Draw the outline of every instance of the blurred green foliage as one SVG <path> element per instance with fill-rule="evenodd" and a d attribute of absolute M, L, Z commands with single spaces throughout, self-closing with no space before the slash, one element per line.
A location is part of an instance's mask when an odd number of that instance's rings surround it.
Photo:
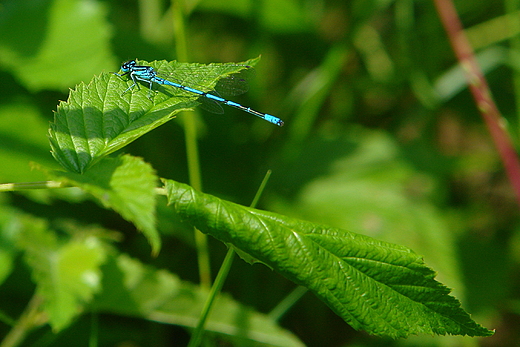
<path fill-rule="evenodd" d="M 453 337 L 419 337 L 401 341 L 384 341 L 352 330 L 316 298 L 305 295 L 280 322 L 309 346 L 516 346 L 520 341 L 519 325 L 520 235 L 516 200 L 488 134 L 464 82 L 432 3 L 424 0 L 354 0 L 350 1 L 246 0 L 168 2 L 159 0 L 123 1 L 66 0 L 5 0 L 0 5 L 0 175 L 1 183 L 44 180 L 42 172 L 31 170 L 30 162 L 56 168 L 47 139 L 47 126 L 59 101 L 67 98 L 67 89 L 102 72 L 118 71 L 120 62 L 132 58 L 177 60 L 176 51 L 174 6 L 181 6 L 186 16 L 186 42 L 190 61 L 205 63 L 239 61 L 262 55 L 248 94 L 236 101 L 282 118 L 286 125 L 281 129 L 229 107 L 224 115 L 186 113 L 133 143 L 123 151 L 143 157 L 163 177 L 188 182 L 182 117 L 197 117 L 201 170 L 204 191 L 248 205 L 267 169 L 274 170 L 259 207 L 406 245 L 422 255 L 478 322 L 497 331 L 495 337 L 480 339 Z M 152 258 L 145 238 L 114 212 L 103 210 L 80 192 L 55 190 L 1 196 L 0 270 L 2 309 L 1 336 L 9 331 L 9 317 L 18 318 L 32 294 L 33 286 L 21 259 L 5 256 L 14 252 L 9 236 L 19 221 L 44 217 L 56 230 L 81 230 L 88 225 L 101 225 L 106 238 L 125 237 L 116 247 L 149 265 L 170 270 L 182 279 L 197 282 L 196 256 L 190 231 L 180 223 L 164 222 L 159 225 L 165 245 L 157 258 Z M 520 47 L 519 0 L 455 3 L 511 135 L 519 145 Z M 290 292 L 295 285 L 267 269 L 236 261 L 224 290 L 259 312 L 268 312 Z M 99 346 L 185 346 L 186 334 L 179 328 L 115 316 L 101 316 Z M 55 337 L 46 326 L 28 338 L 24 346 L 42 345 L 65 346 L 86 344 L 92 331 L 88 315 Z M 212 263 L 216 270 L 225 250 L 219 242 L 210 242 Z M 158 216 L 173 214 L 165 208 Z M 61 226 L 75 219 L 75 226 Z"/>

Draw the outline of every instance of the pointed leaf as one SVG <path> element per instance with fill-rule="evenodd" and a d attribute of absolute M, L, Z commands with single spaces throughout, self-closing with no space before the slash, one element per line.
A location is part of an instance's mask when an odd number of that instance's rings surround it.
<path fill-rule="evenodd" d="M 81 188 L 95 196 L 105 207 L 113 209 L 120 214 L 127 220 L 135 224 L 138 229 L 143 232 L 151 245 L 154 254 L 159 252 L 161 244 L 159 235 L 156 226 L 156 197 L 155 190 L 157 179 L 152 167 L 138 158 L 125 155 L 117 158 L 105 158 L 82 175 L 70 172 L 52 172 L 55 179 Z"/>
<path fill-rule="evenodd" d="M 242 206 L 196 191 L 189 186 L 168 180 L 164 180 L 169 203 L 174 204 L 176 211 L 200 230 L 233 245 L 257 258 L 296 283 L 306 286 L 355 329 L 363 329 L 372 334 L 397 338 L 421 333 L 432 334 L 447 334 L 477 336 L 489 336 L 493 333 L 474 322 L 460 306 L 460 302 L 450 294 L 450 290 L 434 279 L 436 273 L 423 263 L 422 258 L 406 247 L 384 242 L 362 235 L 320 225 Z"/>
<path fill-rule="evenodd" d="M 106 73 L 96 77 L 88 84 L 80 84 L 71 92 L 67 101 L 60 103 L 49 131 L 49 136 L 53 156 L 67 170 L 81 173 L 101 158 L 125 146 L 136 139 L 171 119 L 181 110 L 189 110 L 198 105 L 196 94 L 183 91 L 177 88 L 153 85 L 154 92 L 150 93 L 147 83 L 135 87 L 123 95 L 124 91 L 134 83 L 125 76 L 121 77 Z M 219 79 L 247 68 L 257 62 L 258 58 L 238 64 L 213 64 L 207 65 L 160 61 L 151 62 L 139 61 L 139 64 L 150 65 L 173 80 L 193 86 L 203 91 L 212 90 Z"/>

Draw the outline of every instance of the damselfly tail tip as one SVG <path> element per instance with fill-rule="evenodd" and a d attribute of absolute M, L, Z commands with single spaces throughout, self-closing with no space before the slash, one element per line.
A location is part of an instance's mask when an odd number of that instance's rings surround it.
<path fill-rule="evenodd" d="M 265 120 L 279 126 L 283 126 L 284 124 L 284 122 L 280 119 L 277 117 L 267 114 L 265 114 L 264 117 Z"/>

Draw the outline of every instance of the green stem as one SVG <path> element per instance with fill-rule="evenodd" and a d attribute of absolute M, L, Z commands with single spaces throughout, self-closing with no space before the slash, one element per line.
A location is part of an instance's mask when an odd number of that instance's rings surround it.
<path fill-rule="evenodd" d="M 209 295 L 206 301 L 197 325 L 193 333 L 189 343 L 187 347 L 198 347 L 200 344 L 203 336 L 205 324 L 213 306 L 214 301 L 220 292 L 230 270 L 234 257 L 235 253 L 234 249 L 230 247 L 228 251 L 221 267 L 218 273 Z"/>
<path fill-rule="evenodd" d="M 511 32 L 518 31 L 519 23 L 517 13 L 520 8 L 520 0 L 505 0 L 505 8 L 508 15 L 508 25 Z M 512 69 L 511 72 L 513 79 L 514 94 L 516 97 L 516 114 L 518 118 L 520 115 L 520 74 L 517 69 Z M 520 39 L 517 35 L 513 35 L 509 40 L 510 47 L 513 54 L 511 54 L 510 59 L 515 59 L 517 55 L 520 51 Z M 517 124 L 520 124 L 520 120 L 517 118 Z M 518 137 L 520 132 L 517 128 L 517 135 Z"/>
<path fill-rule="evenodd" d="M 186 38 L 185 21 L 186 10 L 184 0 L 172 0 L 173 20 L 173 24 L 175 40 L 175 48 L 177 60 L 187 62 L 189 58 L 188 53 L 187 42 Z"/>
<path fill-rule="evenodd" d="M 14 191 L 34 189 L 62 188 L 68 186 L 62 182 L 52 181 L 41 181 L 39 182 L 30 182 L 14 183 L 10 183 L 0 184 L 0 192 Z"/>
<path fill-rule="evenodd" d="M 188 347 L 197 347 L 200 345 L 204 332 L 204 328 L 216 298 L 220 292 L 232 265 L 235 253 L 234 249 L 231 246 L 228 251 L 221 267 L 218 273 L 212 288 L 203 308 L 199 321 L 191 337 Z M 268 170 L 250 206 L 255 207 L 271 175 L 271 170 Z"/>
<path fill-rule="evenodd" d="M 184 122 L 185 138 L 190 185 L 197 190 L 202 191 L 202 185 L 198 146 L 197 141 L 197 130 L 195 117 L 185 115 L 183 118 Z M 177 59 L 181 61 L 189 61 L 187 46 L 185 19 L 185 4 L 183 0 L 172 0 L 173 21 L 176 51 Z M 202 288 L 208 289 L 211 285 L 211 277 L 209 251 L 207 236 L 196 229 L 195 230 L 195 240 L 197 249 L 200 284 Z"/>
<path fill-rule="evenodd" d="M 307 288 L 302 286 L 298 286 L 277 305 L 267 316 L 274 321 L 278 321 L 301 297 L 308 292 Z"/>
<path fill-rule="evenodd" d="M 0 344 L 0 347 L 15 347 L 21 344 L 29 332 L 47 321 L 47 317 L 40 309 L 43 300 L 40 296 L 34 295 L 27 306 L 24 312 L 20 317 L 14 326 L 4 339 Z"/>
<path fill-rule="evenodd" d="M 156 0 L 139 0 L 139 11 L 140 35 L 147 41 L 153 43 L 157 38 L 157 24 L 160 20 L 161 14 L 161 5 L 160 1 Z"/>

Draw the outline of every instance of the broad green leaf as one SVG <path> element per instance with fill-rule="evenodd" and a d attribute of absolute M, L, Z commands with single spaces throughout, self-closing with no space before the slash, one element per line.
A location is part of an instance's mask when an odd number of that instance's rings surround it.
<path fill-rule="evenodd" d="M 416 169 L 405 159 L 399 146 L 393 138 L 383 131 L 354 127 L 341 140 L 306 143 L 305 161 L 318 160 L 322 152 L 330 153 L 334 150 L 342 153 L 322 166 L 326 168 L 322 174 L 306 183 L 300 190 L 297 197 L 289 201 L 278 198 L 271 208 L 284 214 L 351 230 L 389 242 L 405 245 L 424 256 L 427 263 L 438 271 L 440 280 L 457 291 L 457 296 L 462 302 L 465 289 L 460 277 L 456 254 L 456 242 L 452 231 L 447 226 L 445 215 L 431 203 L 431 196 L 436 190 L 436 184 L 433 178 Z M 278 174 L 290 177 L 298 171 L 296 169 Z"/>
<path fill-rule="evenodd" d="M 86 0 L 53 0 L 43 1 L 21 0 L 9 0 L 2 3 L 0 14 L 0 63 L 6 67 L 29 89 L 35 91 L 52 88 L 64 90 L 81 81 L 90 79 L 93 74 L 103 70 L 111 69 L 117 64 L 111 51 L 111 28 L 106 18 L 108 11 L 102 2 Z"/>
<path fill-rule="evenodd" d="M 192 328 L 196 326 L 203 306 L 209 293 L 188 282 L 181 280 L 176 276 L 164 270 L 154 269 L 124 255 L 120 255 L 114 259 L 110 259 L 103 268 L 103 291 L 98 294 L 92 304 L 92 309 L 97 312 L 106 312 L 143 318 L 168 324 L 174 324 Z M 226 295 L 222 295 L 217 299 L 205 329 L 234 342 L 236 346 L 304 346 L 297 338 L 264 315 L 241 305 Z"/>
<path fill-rule="evenodd" d="M 105 249 L 96 237 L 90 236 L 74 238 L 65 243 L 60 242 L 53 231 L 49 229 L 44 220 L 38 223 L 33 222 L 30 227 L 24 228 L 19 238 L 19 247 L 25 251 L 25 258 L 32 271 L 32 276 L 37 286 L 37 292 L 43 299 L 43 307 L 48 316 L 49 322 L 54 330 L 58 331 L 68 326 L 75 317 L 81 312 L 83 305 L 91 299 L 94 293 L 100 289 L 101 277 L 101 272 L 99 268 L 105 258 Z"/>
<path fill-rule="evenodd" d="M 138 158 L 126 155 L 115 158 L 106 158 L 83 174 L 58 171 L 52 173 L 55 179 L 71 185 L 79 187 L 95 196 L 106 208 L 111 208 L 120 214 L 125 219 L 135 224 L 138 229 L 143 232 L 151 245 L 153 254 L 159 253 L 161 245 L 160 238 L 156 228 L 156 196 L 155 191 L 157 178 L 151 166 Z"/>
<path fill-rule="evenodd" d="M 449 294 L 451 290 L 435 280 L 435 272 L 424 264 L 422 258 L 407 247 L 388 243 L 340 229 L 320 225 L 242 206 L 196 191 L 189 186 L 168 180 L 164 180 L 169 203 L 174 204 L 176 212 L 199 229 L 250 254 L 298 284 L 306 286 L 355 329 L 362 329 L 374 335 L 395 337 L 406 337 L 413 334 L 447 334 L 477 336 L 489 336 L 493 333 L 474 322 L 460 306 L 460 302 Z"/>
<path fill-rule="evenodd" d="M 150 93 L 147 83 L 137 85 L 133 89 L 122 95 L 125 90 L 133 83 L 127 76 L 121 77 L 106 73 L 96 77 L 88 84 L 81 83 L 71 92 L 67 102 L 60 103 L 49 132 L 52 154 L 63 167 L 70 171 L 81 173 L 101 158 L 125 146 L 136 139 L 171 119 L 181 110 L 189 110 L 198 105 L 197 95 L 172 87 L 154 85 L 154 92 Z M 189 64 L 174 62 L 159 61 L 148 63 L 142 60 L 137 63 L 152 66 L 160 73 L 175 81 L 198 88 L 203 91 L 210 91 L 221 78 L 240 71 L 255 64 L 259 57 L 239 64 Z"/>

